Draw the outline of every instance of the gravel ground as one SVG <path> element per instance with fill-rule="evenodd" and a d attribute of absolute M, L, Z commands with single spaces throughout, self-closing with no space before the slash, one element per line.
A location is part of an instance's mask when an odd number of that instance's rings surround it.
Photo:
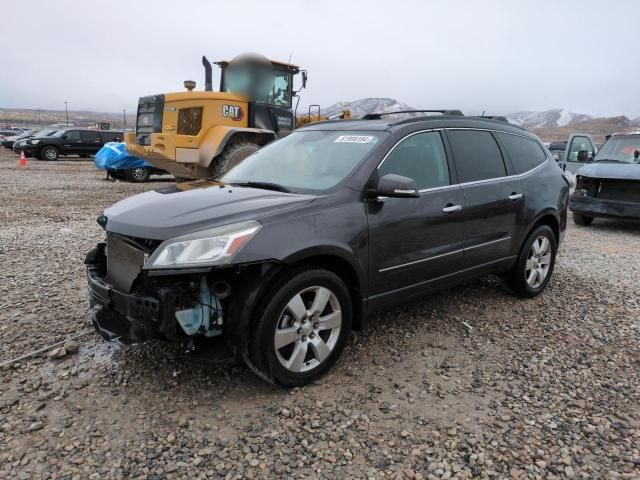
<path fill-rule="evenodd" d="M 126 347 L 109 344 L 91 334 L 79 339 L 80 351 L 56 360 L 43 356 L 0 369 L 0 478 L 383 478 L 640 478 L 640 225 L 597 220 L 590 228 L 569 227 L 552 282 L 545 293 L 532 301 L 510 297 L 498 280 L 490 278 L 376 315 L 368 333 L 355 336 L 336 367 L 322 381 L 301 389 L 285 390 L 265 384 L 241 365 L 199 365 L 177 358 L 173 347 L 155 343 Z M 0 362 L 87 330 L 89 320 L 82 261 L 85 253 L 103 237 L 95 219 L 102 209 L 120 198 L 164 185 L 158 181 L 143 185 L 107 182 L 89 161 L 67 159 L 53 163 L 32 161 L 21 170 L 13 153 L 3 151 L 0 160 Z M 461 322 L 474 326 L 469 334 Z"/>

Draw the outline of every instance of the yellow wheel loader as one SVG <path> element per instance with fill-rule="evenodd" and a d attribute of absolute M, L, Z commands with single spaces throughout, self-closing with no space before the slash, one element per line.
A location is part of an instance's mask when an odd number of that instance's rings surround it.
<path fill-rule="evenodd" d="M 290 132 L 296 126 L 295 116 L 292 110 L 292 99 L 300 89 L 306 87 L 307 72 L 294 65 L 266 59 L 262 57 L 239 57 L 230 62 L 226 61 L 215 62 L 221 69 L 220 92 L 212 92 L 212 65 L 203 55 L 202 60 L 205 71 L 205 91 L 196 91 L 194 81 L 185 81 L 186 91 L 147 96 L 139 99 L 137 115 L 136 131 L 125 134 L 126 149 L 133 154 L 145 159 L 155 167 L 173 173 L 177 180 L 214 177 L 221 174 L 236 165 L 263 145 Z M 296 74 L 302 74 L 301 88 L 296 92 L 292 84 Z"/>

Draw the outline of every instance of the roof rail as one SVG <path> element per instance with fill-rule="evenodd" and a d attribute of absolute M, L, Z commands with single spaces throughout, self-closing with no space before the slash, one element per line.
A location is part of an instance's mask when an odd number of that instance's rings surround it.
<path fill-rule="evenodd" d="M 376 120 L 380 119 L 384 115 L 402 114 L 417 113 L 440 113 L 446 115 L 463 116 L 463 113 L 459 110 L 402 110 L 400 111 L 391 111 L 387 112 L 371 113 L 365 115 L 360 119 L 367 120 Z"/>
<path fill-rule="evenodd" d="M 489 119 L 510 123 L 508 120 L 508 118 L 506 116 L 494 115 L 482 115 L 478 118 Z"/>

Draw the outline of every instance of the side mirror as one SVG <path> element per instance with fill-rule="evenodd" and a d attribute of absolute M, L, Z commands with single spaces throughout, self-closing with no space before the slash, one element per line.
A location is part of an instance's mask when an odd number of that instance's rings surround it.
<path fill-rule="evenodd" d="M 302 76 L 302 87 L 303 89 L 306 88 L 307 80 L 307 72 L 308 71 L 304 70 L 301 72 Z"/>
<path fill-rule="evenodd" d="M 577 155 L 577 161 L 580 162 L 586 162 L 590 161 L 589 152 L 586 150 L 580 150 Z"/>
<path fill-rule="evenodd" d="M 392 174 L 388 174 L 381 177 L 378 181 L 377 185 L 372 189 L 368 193 L 370 197 L 413 198 L 419 197 L 419 192 L 415 180 L 400 175 Z"/>

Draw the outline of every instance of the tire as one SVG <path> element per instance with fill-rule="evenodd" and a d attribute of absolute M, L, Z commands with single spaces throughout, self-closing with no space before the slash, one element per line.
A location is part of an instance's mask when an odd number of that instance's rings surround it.
<path fill-rule="evenodd" d="M 507 277 L 507 283 L 516 295 L 525 298 L 535 297 L 545 289 L 552 275 L 554 269 L 557 251 L 557 240 L 552 229 L 546 225 L 540 225 L 529 234 L 522 247 L 515 266 Z"/>
<path fill-rule="evenodd" d="M 585 226 L 590 226 L 593 222 L 594 218 L 592 217 L 577 213 L 572 213 L 572 214 L 574 222 L 576 225 Z"/>
<path fill-rule="evenodd" d="M 257 151 L 260 147 L 259 145 L 249 142 L 234 142 L 226 146 L 221 154 L 215 158 L 212 163 L 213 176 L 218 176 L 225 173 L 243 161 L 247 157 Z"/>
<path fill-rule="evenodd" d="M 126 170 L 126 179 L 134 183 L 144 183 L 148 181 L 150 177 L 150 169 L 147 167 L 138 167 L 134 168 Z"/>
<path fill-rule="evenodd" d="M 174 180 L 176 183 L 189 182 L 195 180 L 193 179 L 188 177 L 178 176 L 179 175 L 174 175 Z"/>
<path fill-rule="evenodd" d="M 42 148 L 40 152 L 40 154 L 44 160 L 51 161 L 56 161 L 59 157 L 59 153 L 57 148 L 53 146 L 47 146 L 43 148 Z"/>
<path fill-rule="evenodd" d="M 266 295 L 258 310 L 260 316 L 252 325 L 249 336 L 249 366 L 267 381 L 285 387 L 301 386 L 317 380 L 333 366 L 342 352 L 350 335 L 353 315 L 352 301 L 347 287 L 341 278 L 332 272 L 319 268 L 310 268 L 292 273 L 280 281 Z M 309 317 L 314 300 L 320 301 L 324 305 Z"/>

